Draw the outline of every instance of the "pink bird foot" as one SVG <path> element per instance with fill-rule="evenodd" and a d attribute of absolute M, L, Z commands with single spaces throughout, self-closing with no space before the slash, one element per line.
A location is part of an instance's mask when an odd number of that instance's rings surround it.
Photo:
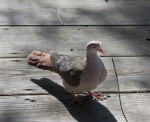
<path fill-rule="evenodd" d="M 100 93 L 95 93 L 90 91 L 89 93 L 88 91 L 88 95 L 92 95 L 93 97 L 93 98 L 102 100 L 104 99 L 98 96 L 102 94 Z"/>
<path fill-rule="evenodd" d="M 75 101 L 76 102 L 80 104 L 82 105 L 84 104 L 80 101 L 83 101 L 79 99 L 74 93 L 73 91 L 72 93 L 73 97 L 74 97 L 72 102 L 71 103 L 72 105 Z"/>

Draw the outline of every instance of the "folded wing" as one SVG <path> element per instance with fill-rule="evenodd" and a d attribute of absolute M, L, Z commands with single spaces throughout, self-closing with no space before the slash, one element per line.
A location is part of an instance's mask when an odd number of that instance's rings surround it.
<path fill-rule="evenodd" d="M 73 86 L 78 86 L 80 81 L 80 76 L 82 72 L 83 72 L 85 67 L 85 63 L 83 63 L 83 59 L 79 57 L 74 57 L 66 55 L 59 54 L 55 52 L 51 52 L 50 57 L 51 60 L 53 64 L 55 69 L 62 78 L 64 80 L 70 85 Z"/>

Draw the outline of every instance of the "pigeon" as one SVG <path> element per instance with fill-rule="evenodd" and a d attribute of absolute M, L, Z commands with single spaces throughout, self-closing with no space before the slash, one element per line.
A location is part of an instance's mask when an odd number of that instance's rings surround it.
<path fill-rule="evenodd" d="M 88 92 L 88 95 L 92 95 L 93 97 L 98 99 L 102 99 L 103 98 L 99 97 L 100 93 L 97 94 L 90 91 L 95 89 L 106 79 L 107 73 L 107 71 L 103 62 L 98 54 L 99 51 L 104 54 L 105 54 L 101 46 L 101 42 L 97 41 L 90 41 L 86 46 L 86 55 L 84 59 L 80 58 L 82 57 L 66 55 L 60 54 L 54 51 L 53 51 L 49 54 L 36 51 L 34 51 L 30 54 L 28 55 L 27 60 L 28 64 L 45 70 L 49 70 L 59 74 L 62 79 L 62 82 L 65 89 L 71 92 L 74 98 L 73 99 L 72 104 L 75 102 L 82 104 L 81 100 L 74 94 L 77 93 L 83 93 Z"/>

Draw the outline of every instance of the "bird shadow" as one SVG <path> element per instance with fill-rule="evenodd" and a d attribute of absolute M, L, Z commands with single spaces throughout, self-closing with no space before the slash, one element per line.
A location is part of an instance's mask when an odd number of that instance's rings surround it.
<path fill-rule="evenodd" d="M 36 79 L 31 79 L 31 81 L 39 86 L 43 89 L 47 91 L 50 94 L 55 97 L 61 102 L 62 102 L 68 111 L 77 121 L 82 122 L 101 122 L 117 122 L 117 121 L 110 111 L 103 105 L 97 101 L 93 100 L 91 96 L 79 96 L 79 98 L 83 101 L 83 105 L 77 103 L 71 104 L 72 99 L 73 101 L 73 95 L 72 97 L 71 93 L 66 90 L 61 86 L 56 83 L 55 83 L 51 80 L 47 78 L 43 78 L 38 80 Z"/>

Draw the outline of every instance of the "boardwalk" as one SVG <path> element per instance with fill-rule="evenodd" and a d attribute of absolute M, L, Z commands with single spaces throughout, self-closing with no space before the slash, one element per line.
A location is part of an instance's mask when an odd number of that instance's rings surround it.
<path fill-rule="evenodd" d="M 119 122 L 150 122 L 150 38 L 150 0 L 66 0 L 15 0 L 4 0 L 0 0 L 0 121 L 6 122 L 13 121 L 27 122 L 28 121 L 67 122 L 86 121 L 95 122 L 93 121 L 110 122 L 115 122 L 116 120 Z M 76 104 L 70 105 L 72 97 L 62 86 L 61 78 L 56 74 L 48 71 L 44 71 L 27 65 L 26 60 L 27 55 L 34 50 L 45 52 L 49 52 L 53 50 L 65 54 L 83 56 L 85 55 L 85 44 L 92 40 L 97 40 L 102 42 L 103 49 L 106 54 L 105 56 L 101 55 L 108 71 L 108 77 L 94 92 L 102 92 L 104 100 L 102 101 L 93 101 L 88 97 L 80 97 L 85 101 L 85 105 L 83 106 Z"/>

